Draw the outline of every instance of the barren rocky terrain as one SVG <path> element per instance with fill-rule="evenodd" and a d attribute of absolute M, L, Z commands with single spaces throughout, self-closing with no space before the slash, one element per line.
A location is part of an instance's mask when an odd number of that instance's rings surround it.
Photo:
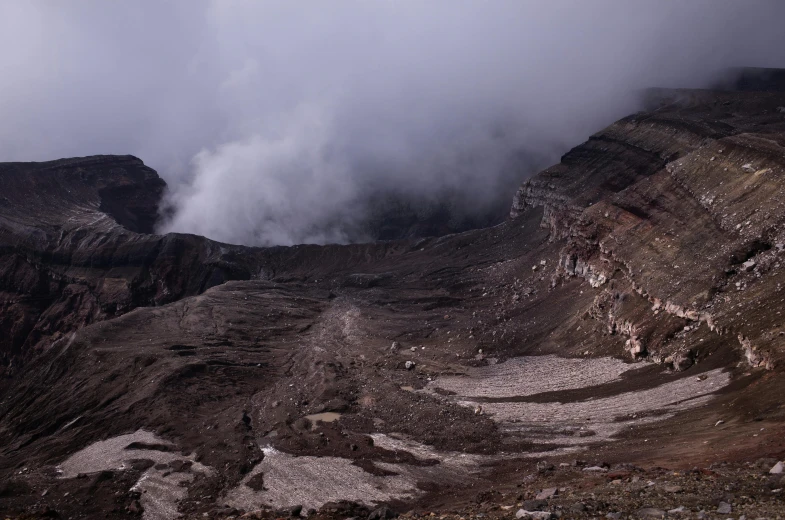
<path fill-rule="evenodd" d="M 509 218 L 497 226 L 444 236 L 352 245 L 251 248 L 217 243 L 198 236 L 153 233 L 164 182 L 135 157 L 100 156 L 41 163 L 0 164 L 0 510 L 7 518 L 275 518 L 292 515 L 319 518 L 557 518 L 784 518 L 785 371 L 785 92 L 773 91 L 651 91 L 649 110 L 621 119 L 564 155 L 561 162 L 525 181 L 515 196 Z"/>

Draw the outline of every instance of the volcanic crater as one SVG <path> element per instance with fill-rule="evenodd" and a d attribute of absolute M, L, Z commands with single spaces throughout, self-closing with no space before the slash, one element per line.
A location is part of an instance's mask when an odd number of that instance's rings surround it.
<path fill-rule="evenodd" d="M 774 464 L 785 456 L 785 268 L 785 93 L 775 90 L 651 91 L 649 109 L 619 120 L 564 155 L 561 162 L 525 181 L 515 195 L 509 218 L 496 226 L 443 236 L 343 245 L 256 248 L 218 243 L 195 235 L 153 233 L 165 182 L 134 156 L 99 156 L 46 162 L 0 164 L 0 511 L 13 518 L 276 518 L 282 514 L 323 518 L 410 516 L 576 518 L 612 515 L 718 514 L 725 504 L 747 517 L 784 515 L 785 503 Z"/>

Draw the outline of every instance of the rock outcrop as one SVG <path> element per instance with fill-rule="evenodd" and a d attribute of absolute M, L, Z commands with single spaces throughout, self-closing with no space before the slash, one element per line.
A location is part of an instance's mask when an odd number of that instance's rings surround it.
<path fill-rule="evenodd" d="M 704 324 L 718 334 L 743 337 L 744 352 L 757 352 L 746 356 L 754 366 L 771 364 L 770 349 L 779 359 L 782 347 L 770 339 L 779 336 L 779 318 L 770 305 L 781 302 L 779 271 L 782 245 L 785 240 L 785 119 L 777 110 L 783 98 L 781 93 L 676 92 L 659 100 L 663 105 L 651 112 L 636 114 L 613 124 L 564 156 L 562 162 L 525 182 L 516 195 L 511 214 L 513 218 L 531 208 L 542 207 L 551 237 L 566 240 L 559 262 L 564 276 L 581 276 L 597 288 L 606 287 L 618 303 L 611 308 L 608 318 L 611 330 L 617 322 L 627 323 L 620 331 L 630 337 L 633 354 L 641 354 L 643 341 L 659 359 L 667 359 L 684 345 L 671 340 L 667 349 L 658 334 L 673 318 L 690 329 Z"/>
<path fill-rule="evenodd" d="M 33 349 L 41 349 L 85 325 L 120 315 L 136 307 L 164 304 L 232 279 L 248 279 L 257 274 L 258 263 L 241 255 L 246 248 L 217 244 L 201 237 L 174 234 L 162 236 L 152 234 L 165 184 L 158 174 L 135 157 L 98 156 L 41 163 L 8 163 L 0 165 L 0 325 L 0 373 L 14 370 Z"/>

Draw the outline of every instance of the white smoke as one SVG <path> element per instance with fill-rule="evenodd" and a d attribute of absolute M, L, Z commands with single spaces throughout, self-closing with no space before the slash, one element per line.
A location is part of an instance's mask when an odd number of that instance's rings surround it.
<path fill-rule="evenodd" d="M 1 0 L 0 15 L 0 160 L 38 160 L 103 153 L 133 153 L 158 170 L 170 185 L 171 218 L 160 229 L 196 233 L 227 242 L 259 245 L 366 240 L 365 220 L 386 192 L 429 202 L 449 197 L 465 214 L 480 213 L 510 198 L 515 184 L 613 120 L 637 109 L 636 90 L 651 86 L 707 86 L 728 66 L 785 66 L 785 32 L 781 28 L 785 5 L 781 0 L 555 0 L 549 1 L 393 0 L 297 3 L 285 1 L 217 0 L 141 0 L 137 2 Z"/>

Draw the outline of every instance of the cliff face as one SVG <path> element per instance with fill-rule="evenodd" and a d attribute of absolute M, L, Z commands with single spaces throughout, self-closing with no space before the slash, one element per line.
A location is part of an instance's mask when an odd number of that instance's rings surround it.
<path fill-rule="evenodd" d="M 752 365 L 769 365 L 782 355 L 779 309 L 782 303 L 780 257 L 785 241 L 785 140 L 785 118 L 782 94 L 754 94 L 699 92 L 673 92 L 660 109 L 626 118 L 591 137 L 589 141 L 566 154 L 561 163 L 525 182 L 516 195 L 511 214 L 513 218 L 535 207 L 545 208 L 544 222 L 553 236 L 567 241 L 560 255 L 560 272 L 566 276 L 581 276 L 616 299 L 625 299 L 608 315 L 609 327 L 623 322 L 630 338 L 630 348 L 638 355 L 652 354 L 657 360 L 684 355 L 681 350 L 695 351 L 685 343 L 660 338 L 666 316 L 685 317 L 693 328 L 705 324 L 718 334 L 737 339 Z"/>
<path fill-rule="evenodd" d="M 631 465 L 682 468 L 785 454 L 784 362 L 785 354 L 785 227 L 785 94 L 773 92 L 655 92 L 655 108 L 617 121 L 565 155 L 561 162 L 524 183 L 516 195 L 510 219 L 496 227 L 435 238 L 346 246 L 305 246 L 258 249 L 229 246 L 193 236 L 148 234 L 163 183 L 135 158 L 105 157 L 0 167 L 0 235 L 1 345 L 6 367 L 0 386 L 0 482 L 0 510 L 23 512 L 52 488 L 50 505 L 64 515 L 123 519 L 143 506 L 150 518 L 169 518 L 178 510 L 191 515 L 226 516 L 222 503 L 241 510 L 298 505 L 318 507 L 340 500 L 455 510 L 485 503 L 491 512 L 521 494 L 531 499 L 544 488 L 588 489 L 595 509 L 572 512 L 587 517 L 617 502 L 619 511 L 642 507 L 642 499 L 622 498 L 591 474 L 557 465 L 576 459 L 623 464 L 613 479 L 629 478 Z M 693 500 L 700 507 L 725 485 L 711 476 Z M 777 501 L 749 515 L 774 516 L 783 512 Z M 772 491 L 744 488 L 745 496 Z"/>
<path fill-rule="evenodd" d="M 234 256 L 244 248 L 220 246 L 200 237 L 182 235 L 152 236 L 159 202 L 166 183 L 155 172 L 135 157 L 97 156 L 40 163 L 7 163 L 0 165 L 0 323 L 0 373 L 19 365 L 32 348 L 42 347 L 85 325 L 119 315 L 141 305 L 159 305 L 198 292 L 229 279 L 250 279 L 253 260 L 234 261 Z"/>

